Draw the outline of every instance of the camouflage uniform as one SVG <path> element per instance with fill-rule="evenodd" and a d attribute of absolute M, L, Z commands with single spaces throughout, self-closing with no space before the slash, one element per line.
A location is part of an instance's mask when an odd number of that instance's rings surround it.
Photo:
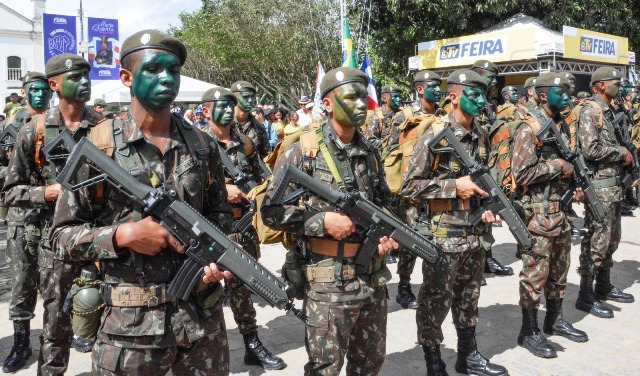
<path fill-rule="evenodd" d="M 372 116 L 369 117 L 366 127 L 366 137 L 373 147 L 377 149 L 380 154 L 382 154 L 384 146 L 393 126 L 393 119 L 394 113 L 387 111 L 386 106 L 380 107 L 380 112 L 384 118 L 380 119 L 378 113 L 374 111 Z"/>
<path fill-rule="evenodd" d="M 131 308 L 117 304 L 106 304 L 92 357 L 94 374 L 163 374 L 171 370 L 175 374 L 228 375 L 229 357 L 225 326 L 219 297 L 223 290 L 219 283 L 207 285 L 200 283 L 189 302 L 161 297 L 157 306 L 135 305 Z M 143 214 L 138 206 L 130 203 L 126 196 L 108 184 L 103 184 L 104 200 L 96 201 L 96 187 L 73 192 L 61 191 L 53 225 L 51 243 L 57 254 L 71 260 L 99 260 L 104 287 L 119 288 L 140 288 L 152 285 L 159 291 L 165 288 L 187 257 L 168 248 L 152 257 L 126 249 L 116 249 L 112 241 L 118 224 L 142 220 Z M 195 156 L 196 144 L 185 132 L 198 132 L 178 116 L 172 115 L 166 150 L 162 153 L 147 139 L 131 119 L 114 119 L 115 152 L 113 156 L 117 163 L 129 170 L 141 183 L 157 186 L 162 184 L 177 191 L 180 197 L 214 223 L 228 232 L 231 224 L 231 210 L 227 200 L 222 167 L 215 146 Z M 202 134 L 208 143 L 213 141 L 208 135 Z M 104 301 L 110 301 L 104 292 Z"/>
<path fill-rule="evenodd" d="M 267 133 L 265 128 L 254 119 L 252 115 L 249 114 L 249 119 L 244 123 L 235 122 L 235 126 L 237 130 L 251 139 L 260 157 L 263 158 L 270 154 L 271 150 Z"/>
<path fill-rule="evenodd" d="M 442 324 L 451 307 L 455 326 L 458 330 L 477 326 L 478 303 L 485 253 L 480 243 L 481 234 L 485 231 L 473 228 L 467 219 L 472 210 L 435 211 L 434 207 L 435 201 L 457 203 L 455 179 L 464 176 L 455 157 L 445 154 L 441 154 L 436 172 L 432 170 L 436 155 L 428 148 L 428 142 L 435 136 L 433 125 L 420 138 L 403 179 L 402 194 L 414 202 L 421 202 L 418 206 L 428 204 L 431 209 L 429 216 L 426 231 L 433 233 L 435 242 L 443 247 L 445 259 L 451 265 L 451 269 L 447 271 L 436 270 L 423 262 L 423 280 L 418 299 L 419 305 L 416 317 L 418 329 L 418 342 L 424 346 L 437 346 L 443 341 Z M 480 163 L 484 139 L 475 119 L 471 131 L 467 131 L 454 117 L 452 113 L 440 119 L 448 126 L 452 128 L 471 157 Z"/>
<path fill-rule="evenodd" d="M 496 118 L 500 119 L 504 119 L 506 120 L 514 117 L 516 112 L 521 107 L 509 102 L 507 102 L 503 104 L 498 106 L 497 111 Z"/>
<path fill-rule="evenodd" d="M 383 262 L 384 257 L 376 256 L 372 264 L 373 273 L 364 273 L 345 280 L 341 283 L 308 281 L 305 285 L 305 309 L 309 319 L 306 328 L 305 343 L 309 359 L 305 367 L 305 375 L 338 375 L 344 363 L 345 353 L 348 360 L 346 368 L 346 375 L 378 375 L 384 360 L 386 347 L 387 291 L 385 284 L 390 278 L 390 273 Z M 323 239 L 337 246 L 337 242 L 324 232 L 324 212 L 333 212 L 334 208 L 311 194 L 299 205 L 271 205 L 270 198 L 288 162 L 301 168 L 304 159 L 299 141 L 287 149 L 276 165 L 273 179 L 267 190 L 262 210 L 264 223 L 275 229 L 291 232 L 300 238 L 301 246 L 300 257 L 306 256 L 304 271 L 314 267 L 334 267 L 341 262 L 338 258 L 316 253 L 322 250 L 312 247 L 310 242 Z M 343 144 L 326 118 L 321 123 L 322 137 L 332 154 L 349 162 L 355 181 L 355 185 L 361 195 L 381 206 L 387 204 L 390 194 L 381 167 L 376 171 L 376 165 L 382 166 L 374 149 L 358 131 L 350 145 Z M 319 151 L 314 162 L 313 177 L 337 190 L 337 184 L 330 170 L 326 157 Z M 354 233 L 341 241 L 345 247 L 362 244 L 364 237 L 362 233 Z M 342 260 L 343 272 L 353 267 L 354 257 L 346 257 Z M 289 186 L 284 195 L 292 192 L 293 188 Z"/>
<path fill-rule="evenodd" d="M 48 282 L 40 284 L 40 292 L 44 301 L 43 332 L 40 338 L 41 346 L 38 362 L 38 374 L 49 375 L 64 373 L 67 367 L 72 332 L 69 314 L 63 312 L 62 307 L 66 296 L 71 287 L 73 280 L 80 272 L 83 263 L 72 261 L 62 255 L 56 254 L 49 246 L 48 233 L 56 202 L 45 202 L 44 196 L 47 185 L 54 184 L 57 172 L 56 166 L 49 162 L 43 165 L 42 171 L 38 171 L 35 162 L 36 145 L 35 140 L 36 125 L 33 119 L 29 124 L 21 129 L 9 165 L 4 188 L 6 202 L 11 206 L 26 208 L 37 209 L 39 221 L 35 226 L 42 229 L 42 243 L 38 258 L 38 265 L 40 269 L 40 280 Z M 45 111 L 45 136 L 48 130 L 58 133 L 67 127 L 58 107 Z M 83 114 L 83 120 L 76 133 L 86 134 L 88 129 L 96 124 L 102 117 L 86 107 Z"/>

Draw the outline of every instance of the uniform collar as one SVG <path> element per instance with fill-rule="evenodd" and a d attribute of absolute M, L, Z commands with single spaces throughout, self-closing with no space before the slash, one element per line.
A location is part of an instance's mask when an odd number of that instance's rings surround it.
<path fill-rule="evenodd" d="M 135 143 L 141 140 L 150 143 L 146 138 L 139 128 L 131 118 L 121 121 L 121 125 L 123 141 L 128 144 Z M 186 124 L 186 121 L 175 116 L 171 116 L 170 131 L 167 148 L 166 148 L 165 152 L 171 149 L 185 145 L 178 127 L 182 126 L 186 128 L 186 126 L 193 127 L 190 125 Z"/>
<path fill-rule="evenodd" d="M 340 139 L 330 123 L 329 119 L 326 116 L 322 121 L 321 128 L 322 126 L 323 137 L 326 142 L 331 142 L 333 146 L 340 150 L 346 150 L 345 145 Z M 356 131 L 353 139 L 351 143 L 351 147 L 349 151 L 349 156 L 361 156 L 370 154 L 370 149 L 367 145 L 367 141 L 363 138 L 360 132 Z"/>
<path fill-rule="evenodd" d="M 57 126 L 62 129 L 66 128 L 66 124 L 58 106 L 53 108 L 46 111 L 46 118 L 45 125 Z M 79 128 L 87 128 L 95 125 L 103 119 L 104 119 L 104 116 L 90 109 L 85 106 L 83 111 L 82 120 Z"/>

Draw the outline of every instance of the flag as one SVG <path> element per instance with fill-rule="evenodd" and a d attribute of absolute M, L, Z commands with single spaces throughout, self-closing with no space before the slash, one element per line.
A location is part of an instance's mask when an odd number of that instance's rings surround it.
<path fill-rule="evenodd" d="M 373 110 L 379 106 L 377 97 L 377 93 L 375 87 L 375 83 L 373 77 L 372 71 L 369 60 L 367 55 L 365 54 L 360 70 L 366 74 L 369 80 L 367 88 L 368 96 L 368 109 Z"/>
<path fill-rule="evenodd" d="M 342 66 L 345 67 L 358 68 L 355 52 L 353 49 L 353 44 L 350 29 L 347 17 L 344 20 L 343 42 L 342 59 Z"/>
<path fill-rule="evenodd" d="M 322 101 L 320 88 L 320 84 L 325 74 L 325 72 L 319 60 L 318 62 L 316 81 L 315 93 L 314 98 L 314 107 L 312 113 L 312 117 L 315 119 L 321 119 L 324 108 L 322 104 Z"/>

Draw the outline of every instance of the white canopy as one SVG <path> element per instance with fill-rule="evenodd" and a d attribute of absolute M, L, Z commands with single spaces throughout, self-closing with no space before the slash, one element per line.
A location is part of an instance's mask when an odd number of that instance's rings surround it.
<path fill-rule="evenodd" d="M 95 99 L 104 99 L 108 104 L 125 103 L 130 103 L 131 99 L 129 89 L 122 84 L 120 80 L 112 80 L 110 81 L 101 81 L 92 86 L 92 94 L 89 103 L 92 105 Z M 201 81 L 185 76 L 181 75 L 181 78 L 179 94 L 175 100 L 177 102 L 200 102 L 203 93 L 215 85 Z"/>

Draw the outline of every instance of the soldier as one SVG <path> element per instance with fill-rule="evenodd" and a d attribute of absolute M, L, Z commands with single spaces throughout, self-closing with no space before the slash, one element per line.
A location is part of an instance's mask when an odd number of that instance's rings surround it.
<path fill-rule="evenodd" d="M 516 112 L 516 114 L 522 113 L 524 115 L 528 110 L 532 110 L 537 108 L 539 102 L 536 94 L 535 89 L 536 77 L 528 77 L 524 84 L 524 87 L 526 100 L 524 104 Z"/>
<path fill-rule="evenodd" d="M 585 99 L 589 99 L 590 97 L 589 93 L 584 91 L 580 91 L 582 92 L 578 92 L 577 97 L 576 95 L 577 104 L 583 103 Z"/>
<path fill-rule="evenodd" d="M 238 81 L 232 84 L 231 89 L 237 99 L 237 103 L 235 109 L 235 116 L 234 125 L 239 131 L 250 138 L 254 145 L 260 157 L 264 159 L 270 152 L 269 138 L 265 129 L 251 114 L 251 110 L 255 102 L 256 90 L 254 86 L 248 82 L 244 81 Z"/>
<path fill-rule="evenodd" d="M 367 122 L 366 129 L 366 136 L 370 143 L 382 154 L 384 145 L 389 136 L 392 125 L 392 119 L 394 115 L 400 111 L 402 90 L 398 87 L 394 85 L 387 85 L 382 88 L 381 97 L 383 105 L 370 116 Z"/>
<path fill-rule="evenodd" d="M 418 205 L 428 205 L 421 211 L 430 213 L 431 230 L 435 242 L 443 247 L 445 258 L 452 267 L 446 271 L 439 271 L 423 263 L 423 281 L 418 299 L 419 305 L 416 317 L 418 329 L 418 341 L 422 345 L 429 375 L 447 375 L 445 364 L 441 358 L 440 347 L 443 337 L 441 326 L 451 307 L 458 338 L 458 354 L 455 368 L 458 372 L 485 375 L 508 375 L 506 368 L 491 363 L 476 350 L 475 330 L 478 320 L 477 314 L 485 252 L 481 245 L 480 240 L 488 225 L 476 229 L 467 221 L 473 209 L 471 199 L 477 194 L 489 196 L 471 180 L 470 175 L 463 175 L 456 158 L 449 154 L 434 155 L 427 144 L 437 134 L 435 128 L 451 127 L 471 156 L 480 163 L 484 163 L 481 149 L 487 149 L 486 141 L 475 119 L 486 105 L 484 94 L 487 88 L 487 80 L 471 70 L 457 70 L 450 75 L 448 81 L 449 97 L 453 108 L 451 113 L 435 122 L 420 138 L 403 179 L 402 195 Z M 484 211 L 482 221 L 489 224 L 499 219 L 490 211 Z"/>
<path fill-rule="evenodd" d="M 309 359 L 305 367 L 305 375 L 338 375 L 347 356 L 347 375 L 378 375 L 384 360 L 386 343 L 387 291 L 385 285 L 391 274 L 384 264 L 384 254 L 399 247 L 396 242 L 386 237 L 381 238 L 377 254 L 366 272 L 356 273 L 354 259 L 364 239 L 364 234 L 358 232 L 351 219 L 311 194 L 301 205 L 279 205 L 271 202 L 271 197 L 287 163 L 302 167 L 305 144 L 297 142 L 286 150 L 276 164 L 273 180 L 269 185 L 262 208 L 264 223 L 275 229 L 288 231 L 300 238 L 297 249 L 306 251 L 298 257 L 306 257 L 298 269 L 285 271 L 298 272 L 303 271 L 306 277 L 305 290 L 305 308 L 308 318 L 305 341 Z M 388 204 L 389 192 L 377 152 L 356 128 L 364 124 L 367 108 L 367 76 L 358 69 L 343 67 L 328 71 L 320 85 L 323 104 L 329 115 L 322 119 L 317 134 L 308 134 L 319 142 L 320 149 L 308 171 L 319 181 L 338 190 L 337 180 L 341 180 L 347 189 L 357 189 L 361 195 L 379 205 Z M 285 195 L 293 190 L 289 186 Z M 336 171 L 337 177 L 330 171 Z"/>
<path fill-rule="evenodd" d="M 497 111 L 496 117 L 499 119 L 503 119 L 505 120 L 512 119 L 519 107 L 518 102 L 519 96 L 516 87 L 512 86 L 506 86 L 500 91 L 504 101 L 504 104 L 498 106 Z"/>
<path fill-rule="evenodd" d="M 569 188 L 574 172 L 573 164 L 558 157 L 558 150 L 552 145 L 539 147 L 536 134 L 550 118 L 560 125 L 563 118 L 560 112 L 569 105 L 570 98 L 566 92 L 570 82 L 557 73 L 543 73 L 536 81 L 535 88 L 541 104 L 538 108 L 527 112 L 518 129 L 514 143 L 512 167 L 517 186 L 525 192 L 521 195 L 520 200 L 527 203 L 527 212 L 528 228 L 537 241 L 531 251 L 538 257 L 537 261 L 529 253 L 520 252 L 524 267 L 520 273 L 520 301 L 523 317 L 518 343 L 538 357 L 553 358 L 557 356 L 556 351 L 541 333 L 538 327 L 537 316 L 541 293 L 544 288 L 547 309 L 543 329 L 548 335 L 557 334 L 576 342 L 586 342 L 588 338 L 585 332 L 576 329 L 562 317 L 562 306 L 570 263 L 571 240 L 570 223 L 567 217 L 568 208 L 562 207 L 559 200 Z M 582 201 L 582 191 L 578 187 L 573 200 Z M 551 126 L 557 126 L 562 133 L 562 127 L 558 125 Z M 565 135 L 567 144 L 569 135 Z"/>
<path fill-rule="evenodd" d="M 16 371 L 23 367 L 32 352 L 30 346 L 30 321 L 34 316 L 39 278 L 38 269 L 38 244 L 40 240 L 40 227 L 38 221 L 38 210 L 13 206 L 8 208 L 7 217 L 8 221 L 7 238 L 7 257 L 10 264 L 12 287 L 11 300 L 9 310 L 9 319 L 13 321 L 14 331 L 14 342 L 10 353 L 3 363 L 3 372 L 7 373 Z M 23 95 L 27 100 L 27 109 L 21 110 L 10 120 L 13 126 L 20 129 L 37 114 L 42 114 L 47 109 L 51 93 L 45 74 L 37 72 L 30 72 L 22 78 Z M 8 157 L 7 153 L 3 153 L 0 174 L 4 183 L 7 171 Z"/>
<path fill-rule="evenodd" d="M 637 110 L 634 109 L 634 105 L 632 101 L 634 85 L 626 78 L 623 78 L 620 89 L 619 98 L 615 101 L 619 111 L 624 111 L 629 117 L 629 131 L 633 133 L 633 127 L 637 114 Z M 625 197 L 621 204 L 621 216 L 633 216 L 633 212 L 638 206 L 638 202 L 633 188 L 628 188 L 625 192 Z"/>
<path fill-rule="evenodd" d="M 105 100 L 101 99 L 95 99 L 94 101 L 93 110 L 97 113 L 103 114 L 107 108 L 108 105 L 107 104 Z"/>
<path fill-rule="evenodd" d="M 209 126 L 204 130 L 209 133 L 218 144 L 219 151 L 226 153 L 240 171 L 251 175 L 255 183 L 259 185 L 262 181 L 257 153 L 253 149 L 253 145 L 250 139 L 231 127 L 236 99 L 232 92 L 224 88 L 215 87 L 206 91 L 202 97 L 202 109 Z M 251 291 L 238 279 L 232 279 L 227 282 L 230 305 L 232 311 L 240 332 L 243 336 L 246 350 L 244 360 L 247 365 L 260 365 L 267 369 L 282 369 L 286 367 L 286 363 L 280 358 L 271 354 L 260 341 L 257 334 L 256 313 L 251 297 Z M 260 256 L 258 236 L 252 225 L 247 229 L 239 229 L 235 226 L 244 215 L 251 212 L 246 193 L 234 184 L 229 172 L 225 170 L 225 179 L 228 198 L 233 210 L 234 220 L 234 229 L 229 238 L 242 245 L 243 249 L 257 260 Z"/>
<path fill-rule="evenodd" d="M 611 101 L 618 95 L 622 74 L 614 68 L 605 66 L 597 69 L 593 74 L 591 80 L 594 95 L 581 112 L 577 131 L 579 144 L 590 171 L 593 171 L 592 182 L 598 197 L 603 203 L 607 217 L 606 224 L 594 221 L 588 210 L 585 216 L 585 226 L 588 230 L 581 242 L 580 269 L 581 278 L 579 295 L 575 307 L 598 317 L 609 318 L 613 317 L 613 311 L 597 299 L 611 300 L 623 303 L 630 303 L 634 301 L 633 295 L 624 293 L 611 284 L 612 255 L 617 249 L 621 236 L 621 228 L 620 203 L 624 195 L 621 180 L 624 166 L 634 165 L 632 155 L 620 142 L 619 136 L 615 133 L 612 121 L 615 111 Z M 595 295 L 593 284 L 595 278 Z M 632 186 L 637 186 L 637 180 Z"/>
<path fill-rule="evenodd" d="M 98 260 L 103 280 L 102 295 L 106 305 L 92 356 L 92 373 L 98 375 L 163 374 L 171 372 L 175 375 L 197 374 L 225 375 L 229 373 L 229 355 L 221 303 L 222 286 L 217 281 L 231 276 L 229 272 L 220 272 L 214 263 L 204 268 L 204 277 L 188 301 L 170 299 L 165 290 L 185 258 L 183 246 L 162 226 L 143 214 L 139 206 L 132 206 L 124 194 L 104 183 L 103 189 L 91 188 L 74 192 L 63 190 L 55 216 L 51 241 L 57 252 L 75 260 Z M 176 190 L 181 197 L 215 224 L 226 231 L 230 229 L 231 213 L 223 183 L 223 171 L 212 139 L 170 112 L 170 105 L 177 95 L 180 82 L 180 70 L 186 59 L 186 47 L 179 40 L 153 30 L 143 30 L 127 38 L 122 44 L 120 77 L 124 85 L 130 88 L 132 94 L 129 119 L 116 119 L 99 128 L 110 136 L 115 152 L 110 156 L 121 166 L 137 176 L 140 181 L 155 187 L 162 185 Z M 98 199 L 98 191 L 102 191 L 102 200 Z"/>
<path fill-rule="evenodd" d="M 575 77 L 572 73 L 568 72 L 565 72 L 561 73 L 564 77 L 569 83 L 568 90 L 567 88 L 567 93 L 571 99 L 573 101 L 575 97 L 574 97 L 576 86 L 575 81 L 576 83 L 576 79 Z M 571 106 L 575 103 L 570 103 L 570 107 Z"/>

